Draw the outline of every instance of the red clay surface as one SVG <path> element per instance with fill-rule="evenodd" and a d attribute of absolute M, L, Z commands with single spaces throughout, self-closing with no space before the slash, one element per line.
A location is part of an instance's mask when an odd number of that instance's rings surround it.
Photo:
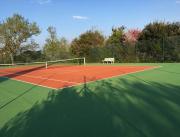
<path fill-rule="evenodd" d="M 50 88 L 54 89 L 58 89 L 77 85 L 82 84 L 83 84 L 86 78 L 86 82 L 89 82 L 103 79 L 110 78 L 117 76 L 125 75 L 126 74 L 138 72 L 146 70 L 156 68 L 152 66 L 68 66 L 62 67 L 64 66 L 45 69 L 45 68 L 37 68 L 30 66 L 29 67 L 13 68 L 0 69 L 0 77 L 4 77 L 9 78 L 20 81 L 33 84 L 36 85 Z"/>

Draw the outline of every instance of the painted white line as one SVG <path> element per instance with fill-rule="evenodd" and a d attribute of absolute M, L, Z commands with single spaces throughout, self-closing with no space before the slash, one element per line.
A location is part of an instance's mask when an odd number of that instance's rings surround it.
<path fill-rule="evenodd" d="M 25 81 L 12 78 L 6 77 L 4 77 L 0 76 L 0 77 L 10 79 L 21 82 L 29 84 L 38 86 L 51 89 L 57 90 L 57 88 L 53 88 L 53 87 L 46 86 L 39 84 L 37 84 Z"/>
<path fill-rule="evenodd" d="M 53 73 L 51 74 L 62 75 L 69 73 L 73 73 L 78 72 L 76 73 L 84 71 L 85 69 L 81 70 L 75 70 L 71 71 L 73 70 L 65 71 L 60 73 L 60 72 Z M 58 70 L 61 71 L 63 70 Z M 47 75 L 42 75 L 45 76 Z M 86 70 L 88 70 L 87 68 Z"/>
<path fill-rule="evenodd" d="M 80 84 L 78 82 L 74 82 L 62 80 L 55 79 L 40 77 L 39 75 L 39 77 L 25 74 L 24 75 L 22 74 L 23 75 L 19 74 L 10 73 L 6 73 L 3 75 L 12 75 L 24 77 L 32 78 L 37 79 L 48 80 L 58 82 L 68 83 L 75 84 Z M 1 77 L 1 76 L 0 75 L 0 77 Z M 14 77 L 14 79 L 15 79 L 15 78 Z"/>
<path fill-rule="evenodd" d="M 68 83 L 75 84 L 80 84 L 78 82 L 74 82 L 62 80 L 54 79 L 41 77 L 37 77 L 30 75 L 20 75 L 20 76 L 32 78 L 38 79 L 47 80 L 58 82 Z"/>
<path fill-rule="evenodd" d="M 148 69 L 144 69 L 139 71 L 129 72 L 131 73 L 126 73 L 118 75 L 113 76 L 100 79 L 96 80 L 94 80 L 86 82 L 86 84 L 92 83 L 97 81 L 101 81 L 109 79 L 118 77 L 127 75 L 132 74 L 133 74 L 137 73 L 151 70 L 163 67 L 161 66 L 156 66 L 158 67 L 153 67 Z M 40 84 L 30 83 L 32 82 L 27 82 L 22 80 L 18 80 L 13 78 L 10 78 L 11 79 L 22 82 L 30 84 L 39 86 L 47 88 L 56 90 L 60 90 L 66 88 L 75 87 L 76 86 L 80 86 L 84 84 L 85 83 L 74 83 L 75 85 L 68 86 L 59 88 L 55 88 L 46 86 Z M 10 77 L 3 77 L 5 78 L 9 78 Z M 2 77 L 1 75 L 0 77 Z"/>
<path fill-rule="evenodd" d="M 126 73 L 118 75 L 113 76 L 100 79 L 96 80 L 94 80 L 86 82 L 86 84 L 92 83 L 97 81 L 101 81 L 114 78 L 127 75 L 132 74 L 133 74 L 137 73 L 151 70 L 163 67 L 161 66 L 156 66 L 158 67 L 153 67 L 151 68 L 138 71 L 130 72 L 131 73 Z M 83 85 L 85 83 L 81 83 L 80 84 L 69 86 L 56 89 L 58 90 L 62 90 L 60 89 L 68 88 L 72 87 L 79 86 Z"/>

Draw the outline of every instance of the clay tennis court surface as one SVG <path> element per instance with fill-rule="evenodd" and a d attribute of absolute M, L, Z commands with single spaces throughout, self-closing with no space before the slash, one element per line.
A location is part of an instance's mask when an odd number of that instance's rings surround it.
<path fill-rule="evenodd" d="M 37 68 L 32 66 L 24 67 L 12 68 L 8 68 L 0 69 L 0 77 L 9 78 L 15 80 L 40 86 L 54 89 L 58 89 L 83 84 L 84 82 L 88 82 L 100 80 L 128 74 L 147 70 L 156 68 L 152 66 L 63 66 L 59 66 L 46 69 L 44 67 L 40 68 L 41 67 Z"/>

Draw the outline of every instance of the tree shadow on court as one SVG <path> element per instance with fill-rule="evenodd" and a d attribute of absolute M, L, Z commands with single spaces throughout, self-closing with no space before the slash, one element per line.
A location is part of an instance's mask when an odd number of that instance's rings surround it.
<path fill-rule="evenodd" d="M 137 80 L 132 82 L 126 79 L 118 78 L 113 83 L 111 80 L 92 83 L 79 88 L 66 88 L 59 91 L 53 91 L 49 93 L 48 99 L 41 104 L 36 104 L 28 111 L 20 113 L 7 123 L 0 131 L 0 136 L 3 137 L 179 137 L 180 133 L 179 129 L 180 125 L 180 86 L 150 82 L 146 81 L 141 82 Z"/>
<path fill-rule="evenodd" d="M 30 73 L 31 72 L 43 69 L 45 69 L 45 66 L 33 66 L 35 67 L 30 66 L 29 68 L 24 67 L 20 68 L 23 70 L 15 70 L 16 68 L 14 70 L 10 70 L 6 69 L 8 70 L 5 69 L 4 71 L 0 72 L 1 76 L 0 77 L 0 83 L 8 80 L 11 78 L 15 78 L 15 77 Z M 11 69 L 13 69 L 12 67 Z"/>

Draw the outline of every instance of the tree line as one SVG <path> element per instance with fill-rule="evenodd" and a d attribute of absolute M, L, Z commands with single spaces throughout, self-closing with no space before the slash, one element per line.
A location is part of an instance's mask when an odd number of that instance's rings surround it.
<path fill-rule="evenodd" d="M 79 36 L 75 38 L 70 42 L 64 37 L 59 38 L 57 35 L 56 28 L 52 26 L 48 27 L 47 31 L 49 35 L 46 39 L 45 43 L 40 50 L 39 45 L 33 38 L 41 33 L 39 26 L 35 22 L 31 22 L 19 14 L 15 14 L 11 17 L 9 17 L 0 23 L 0 63 L 28 62 L 37 61 L 43 61 L 50 60 L 63 59 L 77 57 L 86 57 L 88 62 L 101 62 L 102 59 L 106 57 L 114 57 L 117 62 L 180 62 L 180 22 L 155 22 L 147 24 L 142 30 L 137 29 L 133 29 L 127 30 L 125 26 L 115 27 L 117 28 L 112 28 L 112 33 L 107 37 L 102 33 L 98 30 L 89 30 L 83 33 Z"/>

